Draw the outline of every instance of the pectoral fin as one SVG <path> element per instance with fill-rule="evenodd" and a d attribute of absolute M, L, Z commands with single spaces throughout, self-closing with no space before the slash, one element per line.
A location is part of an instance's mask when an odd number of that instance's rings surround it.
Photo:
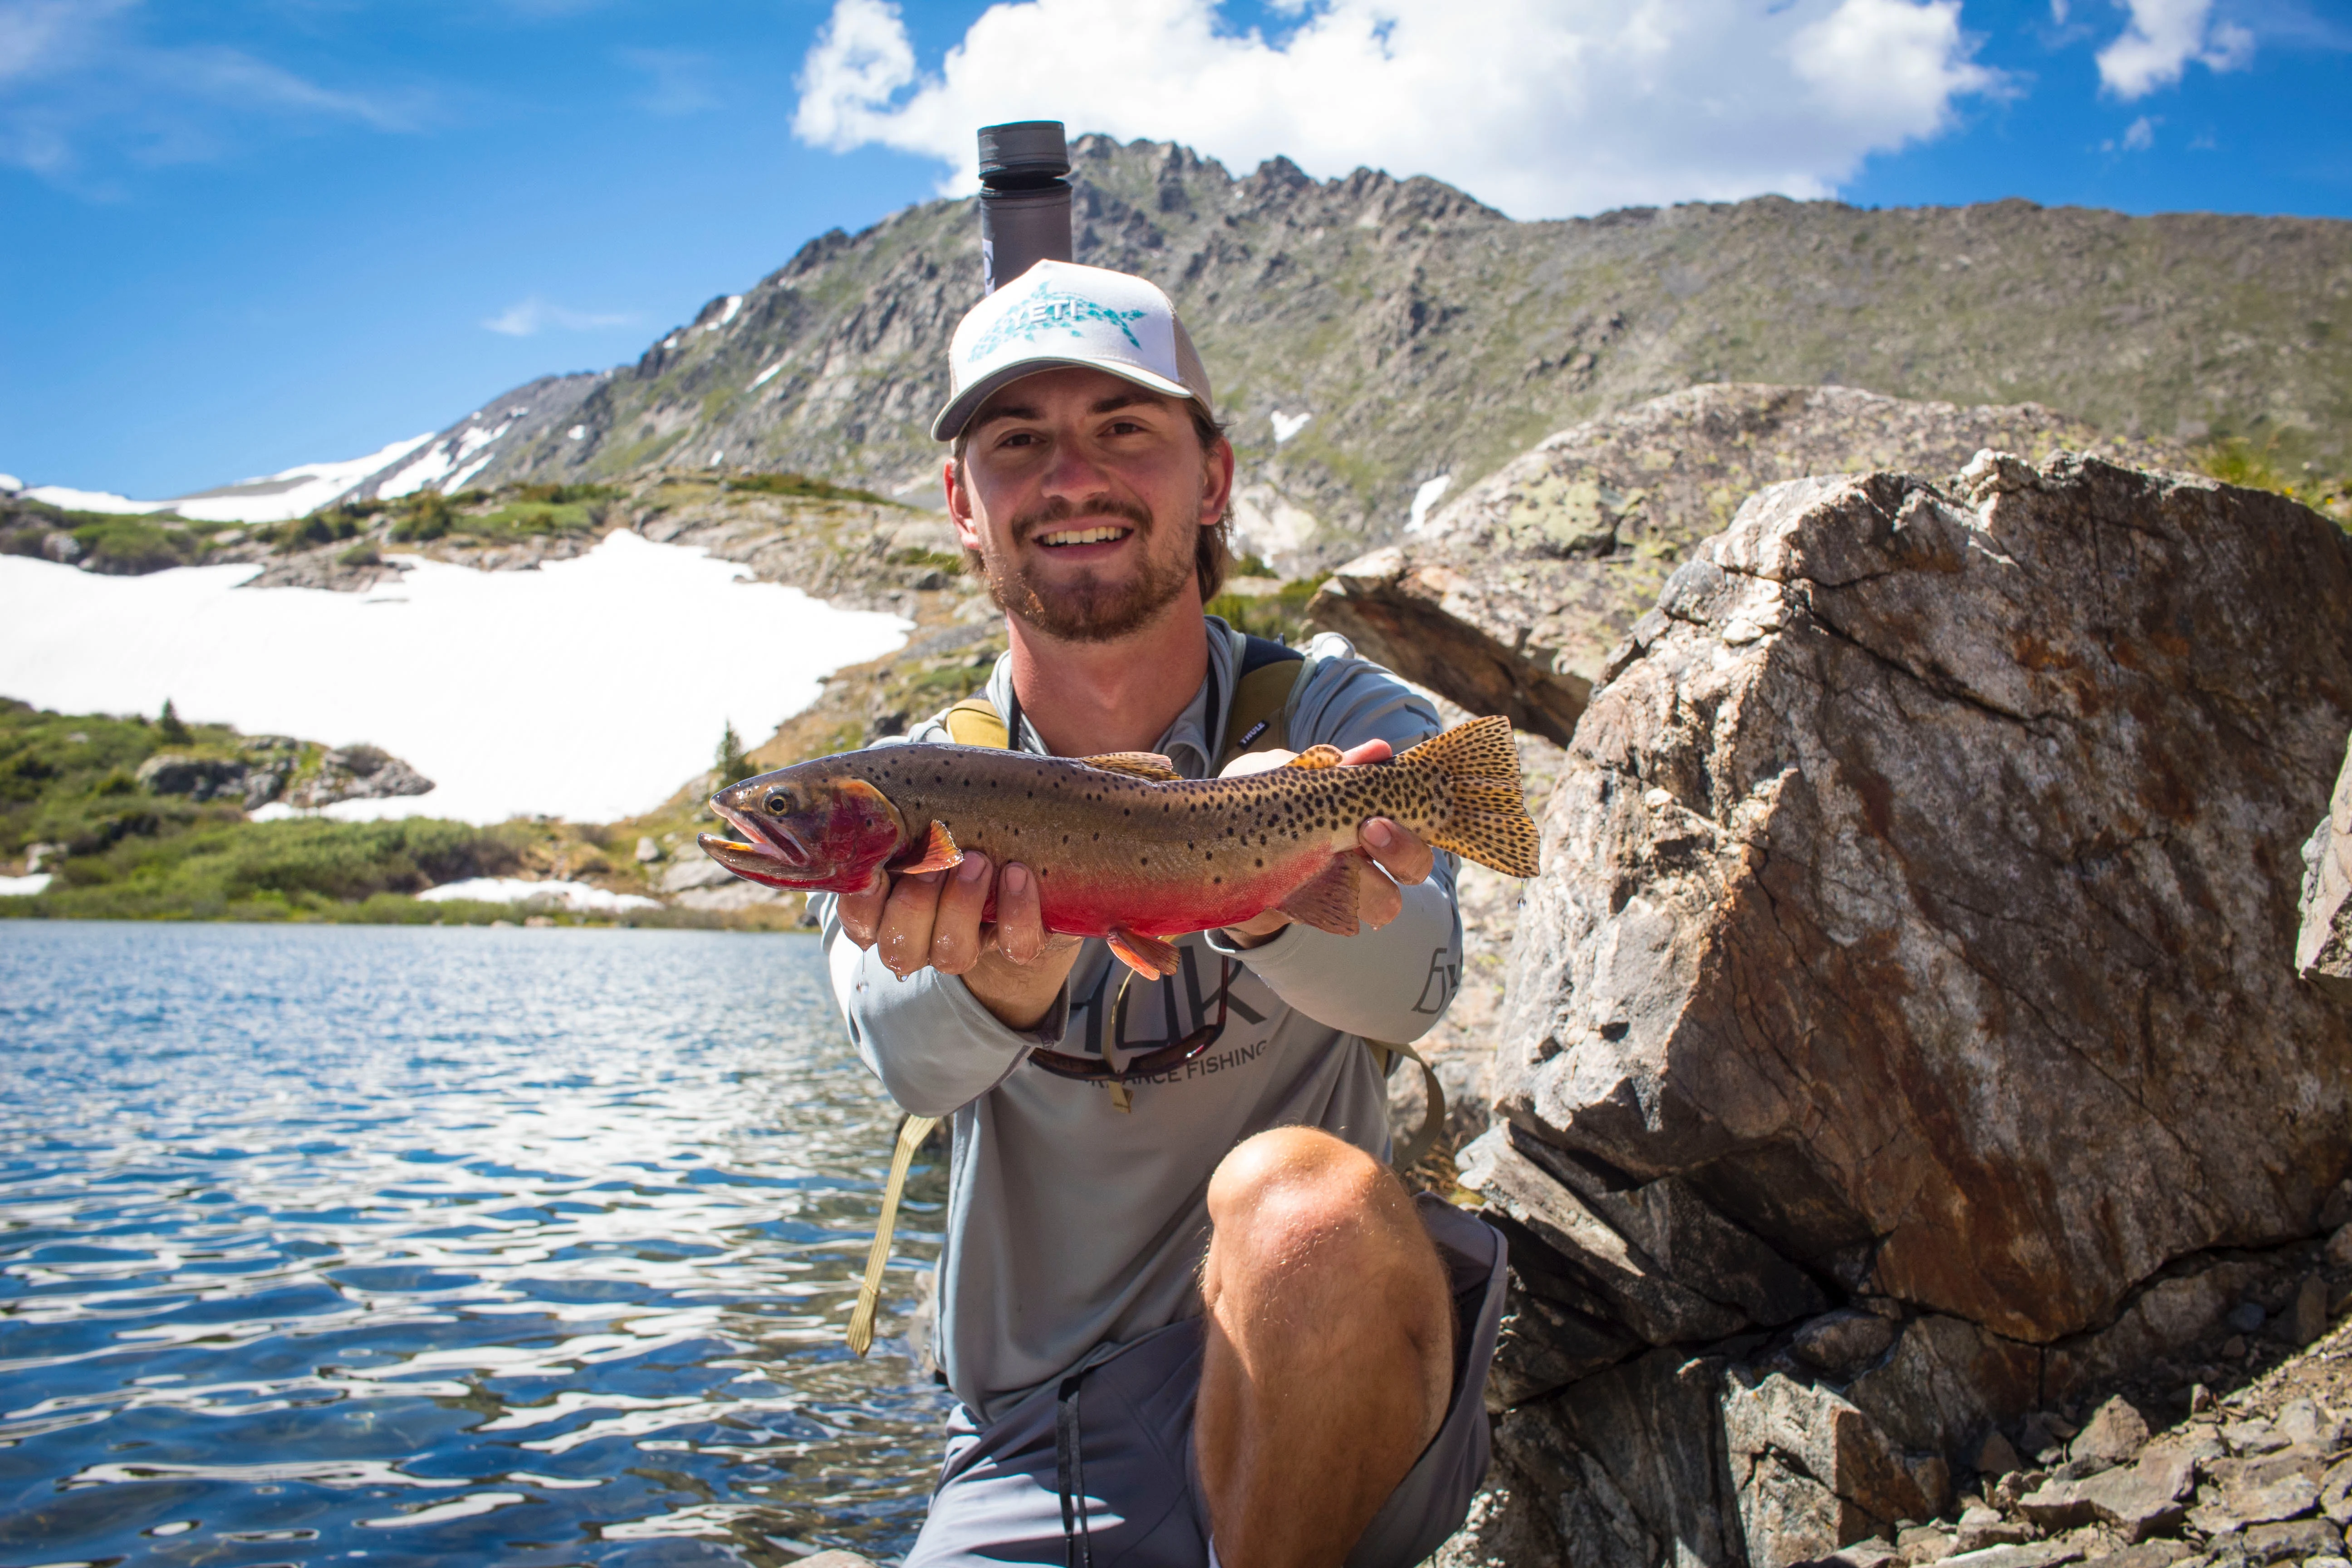
<path fill-rule="evenodd" d="M 1329 768 L 1339 764 L 1343 754 L 1338 747 L 1326 743 L 1313 746 L 1293 757 L 1285 766 L 1312 770 Z"/>
<path fill-rule="evenodd" d="M 1289 894 L 1276 907 L 1298 921 L 1334 934 L 1354 936 L 1360 928 L 1357 868 L 1361 857 L 1351 850 L 1336 856 L 1321 873 Z"/>
<path fill-rule="evenodd" d="M 1107 939 L 1114 954 L 1146 979 L 1155 980 L 1174 974 L 1181 965 L 1181 951 L 1171 942 L 1132 931 L 1124 927 L 1113 927 Z"/>
<path fill-rule="evenodd" d="M 1173 782 L 1181 778 L 1170 759 L 1161 754 L 1140 752 L 1123 752 L 1100 754 L 1079 759 L 1085 765 L 1104 771 L 1123 773 L 1156 782 Z"/>
<path fill-rule="evenodd" d="M 898 874 L 914 874 L 949 869 L 960 864 L 964 856 L 945 826 L 934 819 L 930 824 L 927 836 L 909 850 L 918 857 L 908 863 L 892 865 L 888 869 Z"/>

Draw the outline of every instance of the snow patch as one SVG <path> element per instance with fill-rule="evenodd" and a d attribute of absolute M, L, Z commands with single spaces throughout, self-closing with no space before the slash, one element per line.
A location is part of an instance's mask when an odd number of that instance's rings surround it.
<path fill-rule="evenodd" d="M 403 579 L 364 595 L 309 589 L 240 590 L 257 565 L 180 567 L 139 577 L 102 576 L 35 558 L 0 554 L 0 691 L 58 711 L 155 711 L 171 696 L 182 713 L 262 732 L 381 745 L 438 783 L 429 795 L 331 806 L 330 817 L 426 815 L 488 823 L 532 813 L 604 822 L 653 807 L 707 765 L 723 726 L 754 736 L 816 699 L 819 676 L 901 647 L 908 624 L 895 616 L 835 609 L 791 587 L 747 582 L 745 567 L 617 530 L 587 554 L 526 572 L 491 572 L 403 556 Z M 735 633 L 760 638 L 760 658 L 709 658 L 708 652 Z"/>
<path fill-rule="evenodd" d="M 1449 472 L 1426 481 L 1417 488 L 1412 503 L 1409 521 L 1403 531 L 1410 534 L 1419 532 L 1424 526 L 1431 510 L 1444 495 L 1450 485 L 1451 476 Z"/>
<path fill-rule="evenodd" d="M 587 435 L 587 427 L 583 425 L 575 425 L 567 431 L 567 438 L 576 441 L 584 439 Z"/>
<path fill-rule="evenodd" d="M 457 900 L 520 904 L 541 900 L 561 904 L 576 912 L 613 912 L 631 909 L 662 907 L 659 900 L 638 895 L 615 893 L 577 881 L 561 880 L 532 881 L 515 878 L 476 878 L 438 886 L 417 895 L 418 900 L 436 902 Z"/>
<path fill-rule="evenodd" d="M 101 513 L 142 514 L 167 510 L 170 502 L 135 500 L 108 492 L 93 492 L 60 486 L 36 486 L 20 492 L 26 498 L 66 510 Z"/>
<path fill-rule="evenodd" d="M 0 898 L 37 896 L 46 891 L 52 880 L 52 873 L 41 872 L 25 876 L 0 876 Z"/>
<path fill-rule="evenodd" d="M 442 494 L 454 495 L 463 489 L 471 479 L 488 465 L 496 454 L 489 454 L 482 457 L 453 476 L 441 486 Z"/>
<path fill-rule="evenodd" d="M 14 494 L 23 491 L 23 483 L 13 475 L 0 472 L 0 493 Z"/>
<path fill-rule="evenodd" d="M 1271 419 L 1276 443 L 1279 447 L 1300 432 L 1312 417 L 1311 411 L 1291 415 L 1277 409 L 1272 412 Z"/>
<path fill-rule="evenodd" d="M 723 328 L 732 321 L 739 313 L 743 301 L 743 295 L 728 297 L 721 316 L 709 329 L 714 331 Z"/>
<path fill-rule="evenodd" d="M 390 444 L 375 452 L 344 461 L 310 464 L 180 498 L 169 504 L 184 517 L 201 521 L 254 523 L 278 522 L 300 517 L 337 500 L 368 477 L 433 440 L 433 431 Z"/>
<path fill-rule="evenodd" d="M 448 455 L 442 447 L 436 445 L 378 486 L 377 499 L 393 500 L 411 494 L 449 472 L 453 465 Z"/>
<path fill-rule="evenodd" d="M 782 359 L 761 372 L 750 384 L 748 390 L 757 390 L 778 374 L 783 367 L 785 361 Z"/>

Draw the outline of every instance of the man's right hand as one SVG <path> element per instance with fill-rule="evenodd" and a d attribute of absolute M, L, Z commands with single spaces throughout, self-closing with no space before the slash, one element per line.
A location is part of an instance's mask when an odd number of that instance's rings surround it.
<path fill-rule="evenodd" d="M 1052 1006 L 1083 944 L 1079 937 L 1047 933 L 1044 928 L 1035 876 L 1017 861 L 997 869 L 984 855 L 967 851 L 961 864 L 948 871 L 893 877 L 879 869 L 866 890 L 840 896 L 838 910 L 844 933 L 861 948 L 878 951 L 885 966 L 903 980 L 926 966 L 961 978 L 975 997 L 1009 1028 L 1033 1028 Z M 984 923 L 981 918 L 993 882 L 997 920 Z"/>

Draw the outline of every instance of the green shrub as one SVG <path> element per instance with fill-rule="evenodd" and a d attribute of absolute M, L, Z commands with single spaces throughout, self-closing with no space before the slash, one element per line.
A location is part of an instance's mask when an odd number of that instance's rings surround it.
<path fill-rule="evenodd" d="M 107 517 L 79 525 L 71 531 L 85 553 L 81 563 L 100 574 L 129 575 L 142 574 L 192 563 L 203 555 L 205 546 L 184 528 L 160 525 L 137 516 Z"/>
<path fill-rule="evenodd" d="M 339 564 L 348 567 L 375 566 L 382 564 L 382 559 L 373 543 L 363 542 L 339 554 L 337 558 Z"/>
<path fill-rule="evenodd" d="M 1305 577 L 1284 584 L 1276 594 L 1260 597 L 1222 593 L 1207 605 L 1207 612 L 1223 618 L 1231 626 L 1248 634 L 1271 638 L 1289 644 L 1303 640 L 1306 635 L 1306 608 L 1321 580 Z"/>
<path fill-rule="evenodd" d="M 436 492 L 420 492 L 404 501 L 400 510 L 400 515 L 390 530 L 389 538 L 394 542 L 427 542 L 440 539 L 449 532 L 454 512 L 446 498 Z"/>
<path fill-rule="evenodd" d="M 840 486 L 794 472 L 741 474 L 720 480 L 720 488 L 727 490 L 792 496 L 808 499 L 843 500 L 893 506 L 901 505 L 866 489 Z"/>

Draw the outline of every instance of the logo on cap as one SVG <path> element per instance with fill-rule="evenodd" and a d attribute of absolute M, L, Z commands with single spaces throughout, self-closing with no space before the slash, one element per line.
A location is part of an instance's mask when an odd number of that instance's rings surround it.
<path fill-rule="evenodd" d="M 1115 327 L 1139 353 L 1143 347 L 1126 323 L 1143 318 L 1148 312 L 1141 309 L 1119 310 L 1080 295 L 1048 286 L 1039 286 L 1024 301 L 996 322 L 966 351 L 967 363 L 983 362 L 1012 341 L 1034 342 L 1043 333 L 1060 328 L 1073 337 L 1083 337 L 1078 322 L 1099 321 Z"/>

